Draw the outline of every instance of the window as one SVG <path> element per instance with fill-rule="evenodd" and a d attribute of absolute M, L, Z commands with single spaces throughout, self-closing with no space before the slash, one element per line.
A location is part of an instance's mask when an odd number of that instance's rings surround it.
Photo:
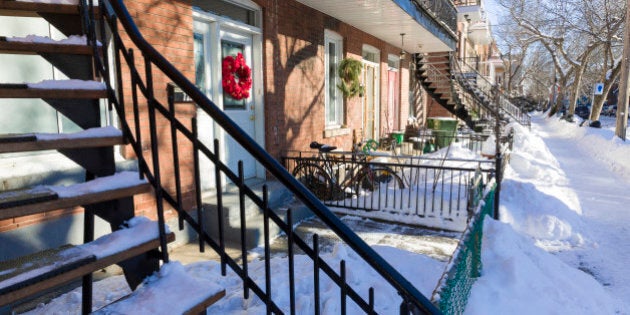
<path fill-rule="evenodd" d="M 400 65 L 400 57 L 396 55 L 390 54 L 388 54 L 388 66 L 389 70 L 393 70 L 397 71 L 399 69 Z"/>
<path fill-rule="evenodd" d="M 251 7 L 257 6 L 253 2 L 241 0 L 223 1 L 217 1 L 193 0 L 192 3 L 193 7 L 203 11 L 212 13 L 221 16 L 227 17 L 231 19 L 251 26 L 260 27 L 261 25 L 261 20 L 260 13 Z"/>
<path fill-rule="evenodd" d="M 339 64 L 342 58 L 343 48 L 343 39 L 339 34 L 326 30 L 325 35 L 325 92 L 326 128 L 339 128 L 343 123 L 343 97 L 341 92 L 337 87 L 341 81 L 337 74 Z"/>

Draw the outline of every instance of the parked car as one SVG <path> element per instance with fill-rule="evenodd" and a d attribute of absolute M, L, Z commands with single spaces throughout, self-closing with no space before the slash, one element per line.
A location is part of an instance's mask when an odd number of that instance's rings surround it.
<path fill-rule="evenodd" d="M 590 108 L 582 105 L 583 106 L 577 106 L 575 109 L 575 115 L 583 119 L 588 119 L 590 114 Z"/>
<path fill-rule="evenodd" d="M 604 105 L 601 112 L 601 115 L 608 116 L 614 116 L 616 113 L 617 104 L 614 105 Z"/>

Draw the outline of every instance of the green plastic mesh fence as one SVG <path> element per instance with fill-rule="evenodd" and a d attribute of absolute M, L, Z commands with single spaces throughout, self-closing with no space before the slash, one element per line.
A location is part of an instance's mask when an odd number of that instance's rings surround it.
<path fill-rule="evenodd" d="M 494 209 L 495 184 L 489 184 L 490 189 L 488 190 L 483 198 L 484 202 L 479 204 L 475 213 L 462 237 L 454 254 L 451 258 L 445 272 L 432 296 L 432 302 L 445 314 L 461 314 L 464 312 L 472 286 L 477 278 L 480 276 L 481 268 L 481 245 L 483 233 L 483 225 L 486 215 L 492 216 Z"/>

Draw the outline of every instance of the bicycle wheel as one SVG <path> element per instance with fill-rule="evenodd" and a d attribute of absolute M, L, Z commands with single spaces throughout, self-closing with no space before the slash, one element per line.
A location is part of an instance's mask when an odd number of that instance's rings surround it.
<path fill-rule="evenodd" d="M 325 172 L 323 168 L 318 165 L 311 163 L 304 163 L 295 168 L 293 172 L 293 176 L 312 192 L 319 200 L 326 200 L 330 198 L 332 189 L 332 182 L 329 175 Z"/>
<path fill-rule="evenodd" d="M 360 184 L 362 188 L 370 191 L 374 191 L 382 189 L 400 189 L 404 188 L 404 183 L 402 179 L 395 171 L 390 168 L 386 166 L 374 166 L 372 167 L 366 167 L 357 179 Z"/>

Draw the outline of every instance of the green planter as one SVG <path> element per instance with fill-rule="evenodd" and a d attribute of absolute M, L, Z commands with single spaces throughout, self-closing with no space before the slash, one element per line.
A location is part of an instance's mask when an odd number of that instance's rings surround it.
<path fill-rule="evenodd" d="M 433 134 L 435 135 L 436 144 L 438 148 L 442 148 L 448 146 L 453 141 L 457 126 L 457 120 L 452 118 L 442 117 L 431 117 L 427 119 L 427 124 L 428 128 L 433 130 Z"/>
<path fill-rule="evenodd" d="M 404 140 L 404 132 L 392 132 L 391 134 L 393 139 L 398 143 L 396 144 L 401 144 Z"/>

